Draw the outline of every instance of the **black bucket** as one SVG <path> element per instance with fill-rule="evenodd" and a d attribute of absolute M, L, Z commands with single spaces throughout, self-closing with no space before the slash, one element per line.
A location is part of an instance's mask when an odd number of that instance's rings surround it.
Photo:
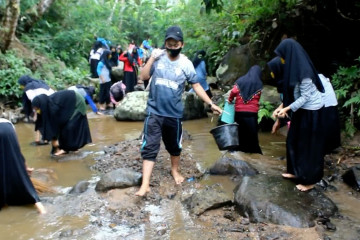
<path fill-rule="evenodd" d="M 214 128 L 210 130 L 210 132 L 213 136 L 216 142 L 219 149 L 220 150 L 234 150 L 239 146 L 238 133 L 238 124 L 236 123 L 233 123 L 229 124 L 225 124 Z"/>

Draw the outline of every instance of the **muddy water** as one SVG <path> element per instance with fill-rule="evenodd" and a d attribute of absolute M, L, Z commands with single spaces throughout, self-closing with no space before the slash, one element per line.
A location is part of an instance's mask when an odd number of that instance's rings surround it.
<path fill-rule="evenodd" d="M 34 147 L 29 144 L 34 138 L 32 124 L 20 123 L 16 125 L 16 130 L 22 150 L 28 165 L 36 169 L 41 168 L 51 169 L 55 172 L 54 185 L 61 191 L 65 192 L 76 183 L 82 180 L 88 180 L 96 182 L 97 176 L 89 168 L 93 163 L 93 157 L 102 151 L 102 147 L 124 140 L 137 138 L 142 132 L 143 122 L 117 122 L 113 117 L 105 116 L 97 116 L 90 112 L 88 116 L 93 140 L 93 144 L 87 145 L 82 149 L 78 159 L 73 159 L 66 161 L 59 161 L 49 156 L 50 146 L 44 146 Z M 64 207 L 57 203 L 55 198 L 48 210 L 49 214 L 42 216 L 37 213 L 33 206 L 7 207 L 0 211 L 0 239 L 56 239 L 59 233 L 67 229 L 83 229 L 91 228 L 91 216 L 72 216 L 66 214 L 66 208 L 76 207 L 77 202 Z M 149 206 L 145 210 L 151 212 L 153 216 L 145 227 L 144 234 L 135 234 L 133 238 L 129 237 L 125 239 L 150 239 L 154 229 L 159 228 L 159 224 L 165 221 L 171 225 L 169 239 L 192 239 L 192 233 L 198 230 L 191 228 L 191 219 L 184 212 L 174 210 L 182 208 L 175 203 L 171 203 L 159 209 L 155 206 Z M 212 123 L 209 117 L 204 119 L 184 122 L 184 129 L 190 133 L 193 139 L 192 145 L 185 145 L 198 161 L 198 167 L 203 170 L 212 165 L 223 153 L 219 151 L 209 131 L 215 125 L 216 119 Z M 360 214 L 359 201 L 347 193 L 351 191 L 345 185 L 337 186 L 338 192 L 329 193 L 330 197 L 338 204 L 341 214 L 346 215 L 351 221 L 346 220 L 332 221 L 339 227 L 335 233 L 327 233 L 333 239 L 356 239 L 353 225 L 360 225 Z M 260 142 L 264 155 L 271 156 L 275 159 L 279 159 L 285 155 L 285 138 L 281 135 L 276 136 L 265 133 L 260 133 Z M 232 195 L 233 184 L 228 177 L 210 176 L 203 179 L 203 184 L 223 183 L 228 193 Z M 97 236 L 84 234 L 84 239 L 112 239 L 119 234 L 120 230 L 114 236 L 110 228 L 105 228 L 102 233 L 99 232 Z M 285 161 L 280 160 L 272 163 L 257 161 L 264 166 L 271 164 L 280 171 L 285 169 Z"/>

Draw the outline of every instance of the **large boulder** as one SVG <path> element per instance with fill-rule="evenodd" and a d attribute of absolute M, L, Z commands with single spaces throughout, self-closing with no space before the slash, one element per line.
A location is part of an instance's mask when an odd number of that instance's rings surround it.
<path fill-rule="evenodd" d="M 314 220 L 319 216 L 329 217 L 334 215 L 338 210 L 336 205 L 327 197 L 321 192 L 316 189 L 313 189 L 307 192 L 301 192 L 296 189 L 295 185 L 292 181 L 283 179 L 279 176 L 272 176 L 259 174 L 251 177 L 247 176 L 242 178 L 240 182 L 234 190 L 234 200 L 239 207 L 240 214 L 249 218 L 251 222 L 270 222 L 275 224 L 286 225 L 301 228 L 311 227 L 315 226 Z"/>
<path fill-rule="evenodd" d="M 114 112 L 114 116 L 116 120 L 120 121 L 122 120 L 126 120 L 141 121 L 145 119 L 146 113 L 146 105 L 148 97 L 149 92 L 145 91 L 136 91 L 128 93 L 127 93 L 125 98 L 122 101 L 116 108 Z"/>
<path fill-rule="evenodd" d="M 253 44 L 249 43 L 235 47 L 232 47 L 224 57 L 220 64 L 220 65 L 216 71 L 216 76 L 219 81 L 219 84 L 224 87 L 225 86 L 232 86 L 236 79 L 246 74 L 249 69 L 257 62 L 253 53 L 255 52 L 257 47 Z M 227 90 L 229 89 L 224 89 Z"/>
<path fill-rule="evenodd" d="M 149 91 L 135 91 L 127 94 L 123 101 L 118 105 L 114 112 L 114 117 L 119 121 L 124 120 L 141 121 L 145 119 L 146 115 L 146 108 Z M 194 93 L 185 92 L 182 96 L 182 100 L 184 105 L 184 109 L 183 120 L 198 119 L 207 116 L 206 113 L 203 101 Z"/>

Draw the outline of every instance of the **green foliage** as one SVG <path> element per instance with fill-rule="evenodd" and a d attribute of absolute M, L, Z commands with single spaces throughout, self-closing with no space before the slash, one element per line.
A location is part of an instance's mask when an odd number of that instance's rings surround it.
<path fill-rule="evenodd" d="M 32 64 L 31 63 L 23 59 L 14 52 L 8 50 L 5 54 L 0 53 L 0 95 L 5 97 L 7 99 L 17 101 L 19 100 L 23 92 L 17 82 L 22 75 L 29 75 L 32 77 L 44 80 L 51 87 L 56 90 L 64 89 L 72 85 L 80 84 L 89 85 L 86 76 L 87 73 L 82 71 L 78 68 L 72 69 L 64 66 L 54 61 L 49 61 L 45 64 L 40 64 L 34 72 L 27 66 Z"/>
<path fill-rule="evenodd" d="M 266 118 L 271 118 L 273 112 L 275 108 L 275 106 L 268 101 L 262 101 L 260 98 L 260 108 L 258 112 L 258 123 L 260 124 L 263 119 Z"/>
<path fill-rule="evenodd" d="M 332 83 L 339 102 L 340 109 L 342 118 L 345 119 L 345 130 L 347 135 L 353 136 L 355 129 L 359 128 L 360 120 L 360 65 L 359 63 L 350 67 L 340 67 L 336 73 L 332 77 Z M 360 62 L 360 56 L 357 60 L 357 62 Z"/>
<path fill-rule="evenodd" d="M 18 98 L 20 98 L 22 94 L 22 90 L 17 82 L 19 78 L 23 75 L 27 74 L 31 74 L 30 69 L 26 67 L 24 61 L 20 58 L 16 57 L 16 55 L 11 51 L 9 51 L 5 54 L 0 53 L 0 95 L 5 97 L 7 99 L 12 100 Z"/>

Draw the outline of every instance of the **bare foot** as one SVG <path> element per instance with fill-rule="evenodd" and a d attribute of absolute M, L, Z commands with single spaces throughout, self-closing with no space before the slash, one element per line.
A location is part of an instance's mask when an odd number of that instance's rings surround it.
<path fill-rule="evenodd" d="M 138 191 L 134 194 L 137 196 L 144 196 L 148 193 L 150 192 L 150 187 L 145 186 L 141 186 L 139 190 L 140 191 Z"/>
<path fill-rule="evenodd" d="M 65 151 L 61 149 L 54 153 L 55 156 L 59 156 L 67 153 L 65 152 L 67 151 Z"/>
<path fill-rule="evenodd" d="M 174 179 L 176 184 L 180 184 L 185 180 L 183 176 L 177 171 L 176 170 L 172 170 L 171 173 Z"/>
<path fill-rule="evenodd" d="M 314 188 L 315 184 L 309 185 L 305 185 L 299 184 L 295 186 L 297 187 L 297 189 L 303 192 L 310 190 Z"/>
<path fill-rule="evenodd" d="M 282 177 L 290 179 L 296 178 L 296 176 L 292 174 L 288 173 L 282 173 Z"/>
<path fill-rule="evenodd" d="M 46 209 L 45 208 L 41 202 L 37 202 L 36 204 L 35 202 L 35 205 L 40 214 L 45 214 L 46 213 Z"/>

